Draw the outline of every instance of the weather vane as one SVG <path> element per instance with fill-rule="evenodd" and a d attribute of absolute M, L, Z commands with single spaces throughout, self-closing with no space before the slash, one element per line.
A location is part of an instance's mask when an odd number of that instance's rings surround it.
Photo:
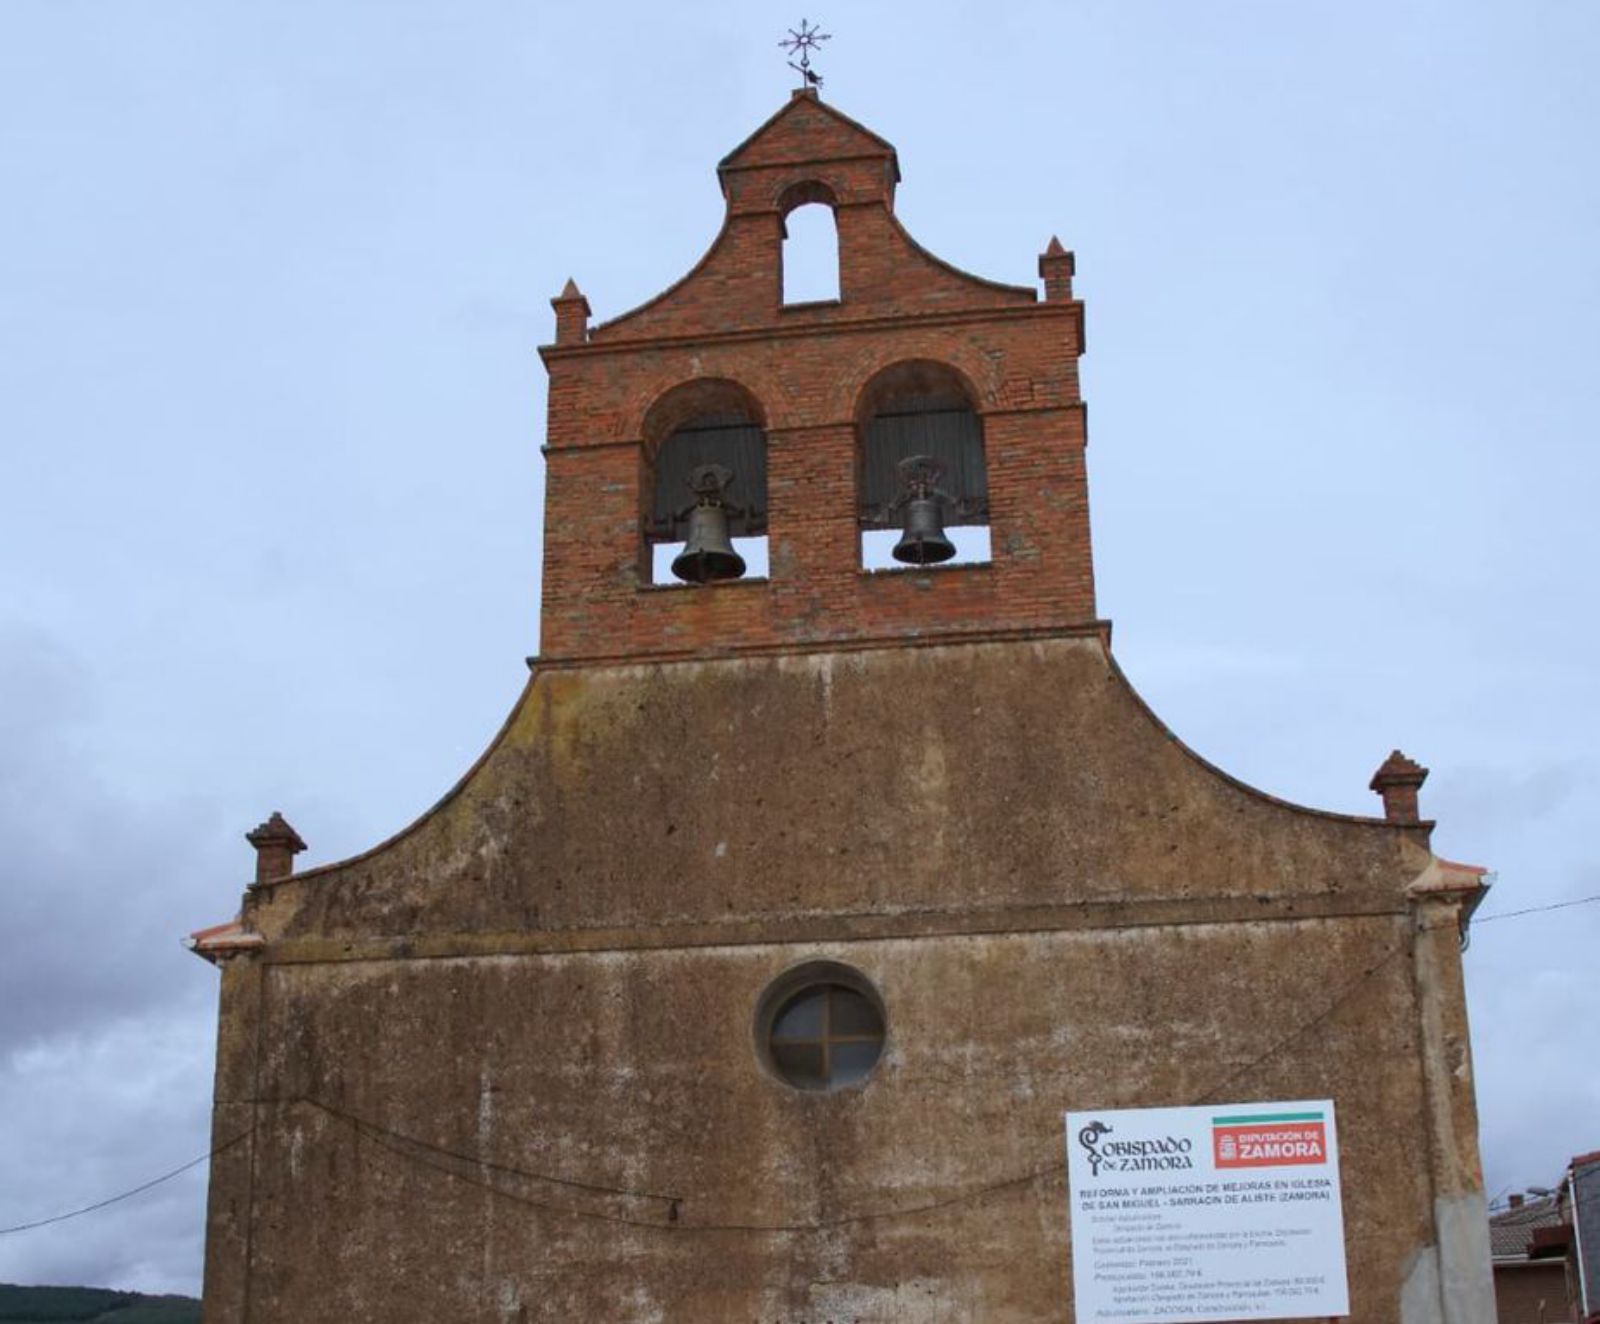
<path fill-rule="evenodd" d="M 824 79 L 810 67 L 811 52 L 820 50 L 820 43 L 831 39 L 831 34 L 821 33 L 819 25 L 811 25 L 805 18 L 797 29 L 789 29 L 788 37 L 779 42 L 780 47 L 788 51 L 791 55 L 798 56 L 798 63 L 791 59 L 788 66 L 801 75 L 806 85 L 820 88 Z"/>

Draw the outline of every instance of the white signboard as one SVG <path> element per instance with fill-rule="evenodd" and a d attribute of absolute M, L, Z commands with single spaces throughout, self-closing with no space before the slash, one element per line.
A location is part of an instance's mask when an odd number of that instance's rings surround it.
<path fill-rule="evenodd" d="M 1337 1140 L 1333 1104 L 1326 1100 L 1066 1113 L 1075 1317 L 1079 1324 L 1157 1324 L 1341 1316 L 1349 1313 Z"/>

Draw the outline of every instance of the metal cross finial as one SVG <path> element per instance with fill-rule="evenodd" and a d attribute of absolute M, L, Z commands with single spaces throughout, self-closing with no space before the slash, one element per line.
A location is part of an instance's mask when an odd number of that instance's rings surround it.
<path fill-rule="evenodd" d="M 790 29 L 788 37 L 779 42 L 780 47 L 799 57 L 799 64 L 792 59 L 788 62 L 790 67 L 801 74 L 804 85 L 820 87 L 823 81 L 822 76 L 811 69 L 810 61 L 811 52 L 820 50 L 820 43 L 831 39 L 831 34 L 821 33 L 819 25 L 812 25 L 803 18 L 798 29 Z"/>

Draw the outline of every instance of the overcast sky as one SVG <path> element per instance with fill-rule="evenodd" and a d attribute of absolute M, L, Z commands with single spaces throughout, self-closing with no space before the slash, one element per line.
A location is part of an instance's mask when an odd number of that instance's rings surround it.
<path fill-rule="evenodd" d="M 0 0 L 0 1226 L 45 1216 L 129 1187 L 206 1150 L 217 974 L 177 946 L 182 933 L 232 916 L 253 860 L 240 834 L 280 807 L 312 845 L 301 865 L 336 859 L 381 840 L 433 802 L 481 751 L 518 693 L 537 642 L 544 379 L 534 346 L 554 338 L 549 298 L 573 275 L 605 320 L 681 276 L 719 226 L 715 162 L 785 100 L 791 80 L 775 41 L 801 14 L 788 5 L 358 0 Z M 1499 872 L 1483 916 L 1600 893 L 1596 418 L 1600 416 L 1600 7 L 1593 0 L 922 3 L 824 10 L 826 96 L 900 149 L 899 216 L 934 253 L 989 278 L 1026 284 L 1051 233 L 1075 250 L 1088 320 L 1091 485 L 1101 606 L 1129 677 L 1180 736 L 1225 769 L 1275 794 L 1336 811 L 1378 812 L 1366 779 L 1394 745 L 1434 768 L 1423 797 L 1439 853 Z M 1489 1190 L 1552 1183 L 1572 1153 L 1600 1147 L 1594 980 L 1600 905 L 1483 925 L 1466 956 Z M 0 1241 L 0 1280 L 198 1290 L 204 1169 L 103 1213 Z"/>

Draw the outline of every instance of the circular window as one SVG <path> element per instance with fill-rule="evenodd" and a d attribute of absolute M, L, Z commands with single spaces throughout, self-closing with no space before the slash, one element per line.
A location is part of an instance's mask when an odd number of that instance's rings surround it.
<path fill-rule="evenodd" d="M 780 980 L 763 1000 L 764 1013 L 758 1022 L 765 1057 L 772 1070 L 788 1084 L 807 1091 L 831 1091 L 866 1079 L 882 1054 L 885 1032 L 881 1003 L 865 979 L 847 968 L 830 964 L 806 967 Z"/>

